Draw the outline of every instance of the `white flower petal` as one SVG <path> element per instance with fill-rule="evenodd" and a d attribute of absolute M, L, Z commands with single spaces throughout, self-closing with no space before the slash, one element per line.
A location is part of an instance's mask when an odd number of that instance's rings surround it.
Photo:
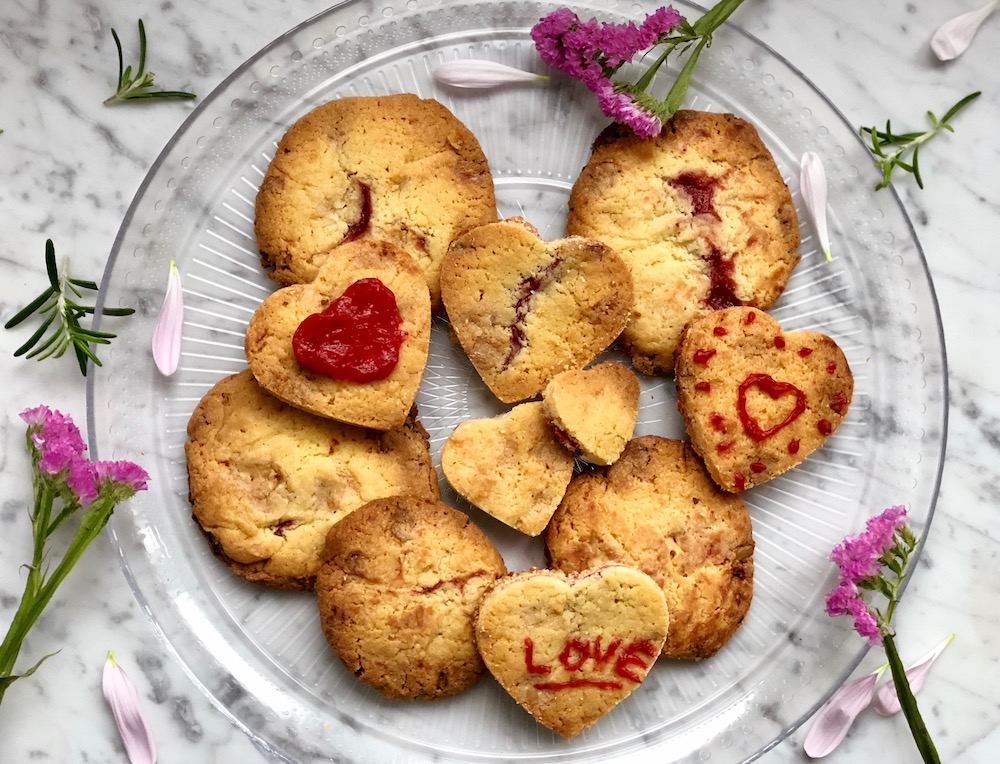
<path fill-rule="evenodd" d="M 889 664 L 885 664 L 873 673 L 843 686 L 817 714 L 803 744 L 804 752 L 812 758 L 820 758 L 832 752 L 844 738 L 858 715 L 870 705 L 878 680 Z"/>
<path fill-rule="evenodd" d="M 434 78 L 441 84 L 461 88 L 490 88 L 512 83 L 539 80 L 547 80 L 548 76 L 531 73 L 495 62 L 484 60 L 469 60 L 463 59 L 442 64 L 434 71 Z"/>
<path fill-rule="evenodd" d="M 906 677 L 912 693 L 916 695 L 923 686 L 933 664 L 944 649 L 955 636 L 953 632 L 928 653 L 905 670 Z M 894 682 L 891 680 L 877 691 L 873 705 L 875 712 L 882 716 L 890 716 L 899 712 L 901 708 Z"/>
<path fill-rule="evenodd" d="M 152 351 L 155 364 L 163 375 L 170 376 L 176 371 L 179 363 L 184 313 L 183 295 L 180 275 L 175 262 L 171 259 L 167 291 L 152 335 Z"/>
<path fill-rule="evenodd" d="M 113 652 L 109 651 L 102 678 L 102 689 L 113 715 L 131 764 L 155 764 L 157 759 L 156 749 L 152 734 L 142 710 L 136 688 L 128 676 L 115 660 Z"/>
<path fill-rule="evenodd" d="M 985 21 L 1000 5 L 1000 0 L 993 0 L 976 10 L 961 14 L 944 23 L 933 35 L 931 41 L 931 48 L 935 55 L 942 61 L 950 61 L 962 54 L 970 45 L 979 28 Z"/>
<path fill-rule="evenodd" d="M 827 183 L 824 166 L 820 157 L 814 152 L 805 152 L 802 156 L 800 162 L 800 188 L 804 204 L 810 215 L 820 245 L 828 262 L 832 261 L 831 251 L 826 211 L 827 205 Z"/>

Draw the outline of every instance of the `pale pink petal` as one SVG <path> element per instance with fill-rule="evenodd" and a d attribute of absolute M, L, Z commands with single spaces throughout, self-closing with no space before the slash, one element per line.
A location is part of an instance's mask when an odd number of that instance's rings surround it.
<path fill-rule="evenodd" d="M 884 664 L 875 672 L 843 686 L 817 714 L 809 731 L 806 736 L 803 747 L 806 754 L 812 758 L 819 758 L 825 756 L 834 750 L 846 736 L 856 717 L 870 705 L 878 680 L 889 664 Z"/>
<path fill-rule="evenodd" d="M 821 158 L 814 152 L 805 152 L 802 156 L 800 162 L 800 185 L 803 201 L 812 221 L 819 243 L 829 263 L 832 259 L 827 220 L 827 180 Z"/>
<path fill-rule="evenodd" d="M 167 291 L 153 332 L 152 343 L 153 357 L 157 367 L 164 376 L 171 376 L 176 370 L 179 363 L 183 323 L 184 307 L 181 277 L 175 263 L 172 259 L 170 266 Z"/>
<path fill-rule="evenodd" d="M 931 41 L 932 50 L 940 61 L 950 61 L 962 54 L 971 44 L 973 39 L 980 27 L 985 21 L 1000 5 L 1000 0 L 993 0 L 976 10 L 961 14 L 944 23 L 933 35 Z"/>
<path fill-rule="evenodd" d="M 923 686 L 934 662 L 955 635 L 951 633 L 932 650 L 904 671 L 912 693 L 916 695 Z M 882 716 L 890 716 L 899 712 L 901 708 L 894 682 L 891 680 L 877 691 L 873 705 L 875 712 Z"/>
<path fill-rule="evenodd" d="M 467 60 L 463 59 L 442 64 L 434 71 L 434 78 L 441 84 L 459 88 L 471 88 L 486 89 L 512 83 L 548 79 L 548 77 L 521 70 L 488 60 Z"/>
<path fill-rule="evenodd" d="M 155 764 L 157 758 L 155 744 L 149 727 L 142 710 L 136 688 L 128 676 L 115 660 L 113 652 L 109 651 L 103 672 L 103 692 L 112 712 L 131 764 Z"/>

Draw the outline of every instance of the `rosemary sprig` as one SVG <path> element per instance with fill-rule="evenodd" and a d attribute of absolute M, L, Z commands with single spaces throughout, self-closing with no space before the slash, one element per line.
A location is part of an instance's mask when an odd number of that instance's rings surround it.
<path fill-rule="evenodd" d="M 977 91 L 966 96 L 953 106 L 939 120 L 931 111 L 926 112 L 933 127 L 925 132 L 912 132 L 897 134 L 892 133 L 890 121 L 887 120 L 885 130 L 881 131 L 874 127 L 862 127 L 859 132 L 863 135 L 868 134 L 871 144 L 870 149 L 875 156 L 875 162 L 883 171 L 883 178 L 877 189 L 885 188 L 889 185 L 892 172 L 896 167 L 913 174 L 919 188 L 924 189 L 919 166 L 919 148 L 942 130 L 955 131 L 949 122 L 959 111 L 980 95 L 982 91 Z M 909 161 L 904 160 L 907 152 L 911 152 Z"/>
<path fill-rule="evenodd" d="M 104 105 L 109 105 L 135 99 L 161 98 L 170 99 L 191 99 L 196 98 L 195 94 L 182 91 L 172 91 L 162 90 L 156 91 L 148 90 L 153 84 L 154 76 L 153 72 L 145 70 L 145 64 L 147 44 L 143 22 L 139 18 L 138 22 L 139 38 L 139 62 L 133 77 L 132 66 L 123 67 L 123 55 L 120 40 L 113 27 L 111 31 L 117 49 L 118 61 L 118 83 L 116 93 L 104 101 Z"/>
<path fill-rule="evenodd" d="M 83 295 L 80 290 L 97 291 L 98 285 L 92 281 L 69 278 L 68 258 L 64 258 L 61 275 L 56 266 L 54 246 L 51 240 L 47 240 L 45 256 L 46 269 L 50 284 L 42 293 L 16 314 L 4 325 L 5 329 L 13 328 L 35 313 L 44 317 L 42 323 L 27 341 L 14 352 L 14 356 L 38 360 L 61 357 L 72 344 L 82 374 L 86 376 L 88 358 L 100 367 L 101 363 L 90 344 L 108 344 L 116 335 L 91 329 L 83 326 L 80 321 L 83 317 L 96 313 L 96 307 L 81 305 L 75 300 Z M 124 316 L 134 313 L 132 308 L 102 308 L 101 315 Z"/>

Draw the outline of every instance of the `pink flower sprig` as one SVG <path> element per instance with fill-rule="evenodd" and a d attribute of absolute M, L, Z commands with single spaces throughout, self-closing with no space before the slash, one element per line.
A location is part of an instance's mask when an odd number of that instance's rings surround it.
<path fill-rule="evenodd" d="M 826 610 L 831 616 L 848 615 L 852 617 L 855 629 L 871 645 L 883 646 L 901 707 L 923 761 L 927 764 L 939 764 L 940 759 L 922 718 L 896 647 L 895 636 L 891 623 L 910 558 L 917 545 L 916 538 L 906 521 L 906 509 L 901 506 L 892 506 L 868 520 L 864 532 L 847 537 L 832 550 L 830 558 L 839 567 L 838 583 L 826 598 Z M 886 603 L 879 608 L 872 600 L 883 597 Z"/>
<path fill-rule="evenodd" d="M 21 418 L 27 424 L 26 441 L 32 464 L 34 504 L 30 516 L 33 540 L 32 562 L 28 565 L 24 593 L 0 648 L 0 704 L 6 691 L 15 680 L 31 675 L 48 656 L 44 657 L 19 675 L 13 671 L 26 636 L 52 598 L 56 590 L 93 540 L 103 529 L 117 504 L 146 489 L 148 474 L 136 464 L 126 461 L 90 461 L 85 455 L 86 447 L 80 432 L 70 417 L 43 405 L 21 411 Z M 79 515 L 79 522 L 58 564 L 54 565 L 49 543 L 53 533 L 74 515 Z"/>
<path fill-rule="evenodd" d="M 630 22 L 618 24 L 598 22 L 595 18 L 584 22 L 569 8 L 562 8 L 542 18 L 531 30 L 531 35 L 542 61 L 582 82 L 596 95 L 601 111 L 612 119 L 628 126 L 640 137 L 651 137 L 659 134 L 663 125 L 680 107 L 686 95 L 696 63 L 703 49 L 711 43 L 712 35 L 744 0 L 722 0 L 692 25 L 671 6 L 662 7 L 647 16 L 641 24 Z M 664 99 L 658 99 L 647 91 L 654 77 L 672 53 L 688 52 L 689 56 Z M 633 61 L 639 54 L 663 45 L 664 50 L 635 83 L 616 77 L 622 66 Z"/>

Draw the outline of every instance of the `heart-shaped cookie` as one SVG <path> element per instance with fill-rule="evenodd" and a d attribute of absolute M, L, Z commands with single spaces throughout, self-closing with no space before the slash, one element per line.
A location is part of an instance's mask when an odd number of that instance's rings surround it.
<path fill-rule="evenodd" d="M 289 404 L 318 415 L 383 431 L 402 426 L 414 401 L 427 360 L 430 331 L 430 298 L 423 272 L 405 252 L 388 243 L 363 240 L 341 246 L 312 283 L 286 287 L 274 292 L 258 307 L 247 327 L 245 346 L 248 365 L 262 388 Z"/>
<path fill-rule="evenodd" d="M 661 649 L 670 622 L 663 591 L 647 574 L 629 566 L 609 565 L 579 575 L 539 569 L 515 573 L 494 583 L 481 600 L 475 623 L 476 644 L 487 667 L 504 689 L 543 726 L 571 739 L 627 697 L 642 682 Z"/>
<path fill-rule="evenodd" d="M 537 395 L 554 375 L 569 368 L 583 368 L 620 335 L 632 314 L 632 277 L 623 260 L 610 248 L 595 241 L 578 237 L 549 242 L 543 241 L 529 224 L 517 218 L 474 228 L 454 240 L 441 266 L 442 298 L 455 335 L 489 389 L 503 402 L 523 401 Z"/>
<path fill-rule="evenodd" d="M 558 442 L 555 432 L 541 402 L 530 402 L 516 406 L 510 411 L 497 417 L 467 420 L 456 427 L 444 445 L 441 456 L 442 472 L 455 490 L 470 502 L 504 523 L 528 535 L 537 536 L 542 532 L 559 504 L 572 477 L 574 464 L 574 456 Z"/>
<path fill-rule="evenodd" d="M 764 483 L 801 462 L 828 439 L 845 417 L 853 396 L 853 377 L 844 353 L 830 337 L 813 331 L 785 332 L 774 318 L 759 310 L 742 307 L 718 311 L 688 324 L 679 347 L 676 374 L 678 405 L 693 446 L 720 487 L 733 493 Z"/>

